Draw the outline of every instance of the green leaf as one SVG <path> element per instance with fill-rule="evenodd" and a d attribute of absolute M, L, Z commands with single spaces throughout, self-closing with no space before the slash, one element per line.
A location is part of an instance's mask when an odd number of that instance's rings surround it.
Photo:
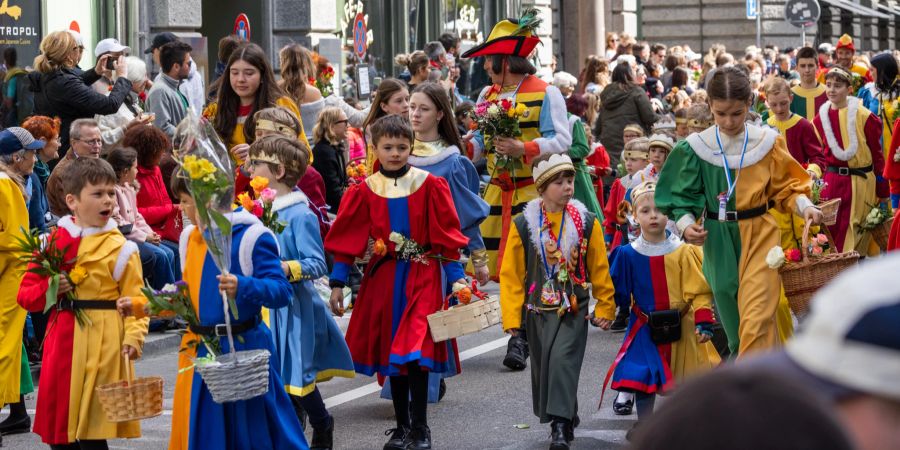
<path fill-rule="evenodd" d="M 230 221 L 220 212 L 213 209 L 209 209 L 209 214 L 212 219 L 223 235 L 228 236 L 232 235 L 232 225 Z"/>
<path fill-rule="evenodd" d="M 60 274 L 54 274 L 48 281 L 48 287 L 46 293 L 45 305 L 43 313 L 47 313 L 57 302 L 57 295 L 59 286 L 60 278 Z"/>

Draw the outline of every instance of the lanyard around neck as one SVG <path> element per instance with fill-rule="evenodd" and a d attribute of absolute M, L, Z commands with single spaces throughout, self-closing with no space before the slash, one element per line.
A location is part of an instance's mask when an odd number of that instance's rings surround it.
<path fill-rule="evenodd" d="M 731 178 L 731 171 L 729 167 L 728 162 L 720 137 L 718 124 L 716 127 L 716 139 L 722 159 L 728 188 L 726 195 L 726 200 L 731 198 L 736 187 L 740 175 L 744 160 L 744 157 L 747 149 L 749 138 L 749 132 L 745 124 L 744 135 L 745 133 L 739 166 L 737 169 L 737 173 L 733 182 Z"/>

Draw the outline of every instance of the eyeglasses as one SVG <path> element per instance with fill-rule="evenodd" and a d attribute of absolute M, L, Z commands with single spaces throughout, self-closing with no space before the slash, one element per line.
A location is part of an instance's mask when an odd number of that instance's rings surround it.
<path fill-rule="evenodd" d="M 102 146 L 102 140 L 100 139 L 89 140 L 77 139 L 73 139 L 73 140 L 82 142 L 90 146 L 92 146 L 97 147 Z"/>
<path fill-rule="evenodd" d="M 349 122 L 349 120 L 347 119 L 342 119 L 344 120 L 339 120 L 334 123 L 336 124 L 345 124 Z"/>

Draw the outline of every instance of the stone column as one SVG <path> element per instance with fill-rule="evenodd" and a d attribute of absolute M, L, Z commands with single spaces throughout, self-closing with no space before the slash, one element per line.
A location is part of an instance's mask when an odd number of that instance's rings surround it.
<path fill-rule="evenodd" d="M 558 25 L 559 40 L 557 52 L 558 59 L 558 68 L 577 76 L 582 67 L 584 59 L 590 54 L 603 55 L 605 50 L 605 44 L 604 1 L 581 2 L 576 0 L 560 0 L 558 4 L 560 21 Z"/>

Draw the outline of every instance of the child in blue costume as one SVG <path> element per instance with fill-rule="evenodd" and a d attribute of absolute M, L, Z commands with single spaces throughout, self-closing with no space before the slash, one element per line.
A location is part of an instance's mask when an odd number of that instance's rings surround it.
<path fill-rule="evenodd" d="M 282 259 L 281 265 L 293 288 L 293 301 L 286 307 L 270 310 L 268 322 L 275 338 L 277 361 L 286 389 L 295 405 L 303 408 L 308 415 L 313 429 L 311 448 L 331 448 L 333 444 L 334 420 L 325 407 L 316 383 L 328 380 L 336 376 L 351 378 L 355 377 L 353 362 L 342 333 L 326 304 L 319 298 L 312 281 L 327 274 L 323 245 L 320 237 L 318 220 L 305 194 L 295 187 L 307 168 L 309 151 L 304 142 L 295 139 L 273 134 L 256 140 L 251 146 L 249 171 L 253 177 L 263 177 L 269 180 L 269 187 L 277 193 L 272 207 L 286 227 L 277 237 Z"/>
<path fill-rule="evenodd" d="M 261 320 L 261 307 L 280 308 L 290 304 L 292 297 L 291 287 L 280 265 L 279 251 L 275 236 L 252 214 L 240 208 L 226 215 L 232 224 L 231 274 L 223 276 L 214 263 L 200 229 L 193 225 L 186 227 L 180 237 L 179 252 L 189 293 L 202 328 L 188 329 L 180 347 L 188 349 L 179 353 L 179 372 L 176 379 L 169 450 L 191 450 L 214 449 L 240 450 L 255 449 L 309 449 L 308 445 L 277 367 L 278 361 L 272 333 Z M 220 290 L 235 298 L 238 311 L 231 313 L 235 350 L 266 349 L 272 354 L 269 360 L 269 388 L 266 394 L 246 400 L 222 404 L 214 402 L 206 384 L 193 367 L 191 359 L 208 356 L 208 350 L 202 345 L 190 348 L 189 342 L 199 340 L 199 334 L 215 335 L 215 327 L 225 322 Z M 179 170 L 172 177 L 172 192 L 179 197 L 182 209 L 193 224 L 200 224 L 194 201 L 188 191 L 184 173 Z M 131 302 L 141 301 L 135 297 L 129 301 L 119 301 L 119 311 L 124 315 L 143 308 L 133 308 Z M 223 354 L 230 352 L 228 338 L 218 338 Z"/>

